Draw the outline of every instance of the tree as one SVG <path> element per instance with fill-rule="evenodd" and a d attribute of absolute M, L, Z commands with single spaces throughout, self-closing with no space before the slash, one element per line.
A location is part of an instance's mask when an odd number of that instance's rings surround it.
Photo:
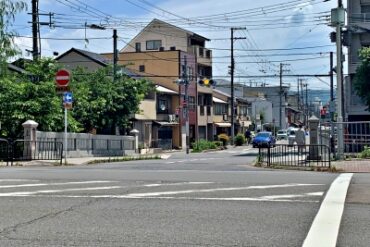
<path fill-rule="evenodd" d="M 56 94 L 55 87 L 54 77 L 57 67 L 52 59 L 42 59 L 27 63 L 25 69 L 28 73 L 24 74 L 9 74 L 0 80 L 0 120 L 2 123 L 1 135 L 7 137 L 18 138 L 22 137 L 23 132 L 21 124 L 25 121 L 31 119 L 39 123 L 38 130 L 49 131 L 61 131 L 63 128 L 63 115 L 61 97 Z M 72 131 L 82 130 L 81 125 L 72 118 L 71 117 L 69 126 Z"/>
<path fill-rule="evenodd" d="M 359 55 L 361 60 L 361 65 L 357 68 L 356 73 L 354 79 L 354 88 L 357 94 L 364 102 L 368 107 L 369 110 L 370 108 L 370 95 L 369 91 L 370 85 L 370 48 L 363 48 L 359 51 Z"/>
<path fill-rule="evenodd" d="M 154 89 L 151 83 L 145 80 L 137 80 L 130 78 L 125 75 L 120 75 L 113 82 L 111 74 L 112 68 L 108 67 L 90 73 L 80 68 L 73 72 L 73 80 L 71 84 L 71 88 L 73 92 L 75 101 L 72 114 L 76 120 L 84 126 L 85 131 L 90 131 L 95 129 L 100 133 L 105 133 L 114 134 L 116 127 L 119 127 L 121 130 L 129 126 L 131 116 L 139 111 L 139 105 L 147 93 Z"/>
<path fill-rule="evenodd" d="M 27 9 L 26 2 L 22 1 L 6 0 L 1 0 L 0 3 L 0 73 L 0 78 L 6 74 L 6 68 L 5 66 L 8 59 L 18 54 L 18 50 L 14 44 L 13 39 L 15 34 L 13 31 L 9 30 L 9 26 L 14 22 L 15 16 L 17 13 Z"/>

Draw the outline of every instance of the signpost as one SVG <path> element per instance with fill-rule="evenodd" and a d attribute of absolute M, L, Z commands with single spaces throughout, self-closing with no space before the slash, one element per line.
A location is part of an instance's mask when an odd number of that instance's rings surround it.
<path fill-rule="evenodd" d="M 67 149 L 68 147 L 67 136 L 68 128 L 67 130 L 68 124 L 68 118 L 67 111 L 72 108 L 72 104 L 73 100 L 72 93 L 67 91 L 69 89 L 68 85 L 70 81 L 70 74 L 68 70 L 64 69 L 59 69 L 61 70 L 58 70 L 55 76 L 56 85 L 58 93 L 59 92 L 64 92 L 63 95 L 64 116 L 64 146 L 64 150 L 65 164 L 67 164 Z"/>

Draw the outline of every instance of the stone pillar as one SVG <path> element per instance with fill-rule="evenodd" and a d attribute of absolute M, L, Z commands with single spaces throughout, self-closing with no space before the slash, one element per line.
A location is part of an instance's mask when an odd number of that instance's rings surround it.
<path fill-rule="evenodd" d="M 135 136 L 135 152 L 138 152 L 139 144 L 139 131 L 136 129 L 134 129 L 130 131 L 130 135 L 131 134 Z"/>
<path fill-rule="evenodd" d="M 319 160 L 320 158 L 319 151 L 319 147 L 316 145 L 319 145 L 318 137 L 319 131 L 318 133 L 319 124 L 319 120 L 316 116 L 312 115 L 308 120 L 309 131 L 310 135 L 309 158 L 308 156 L 309 161 L 310 160 Z"/>
<path fill-rule="evenodd" d="M 37 128 L 39 124 L 36 122 L 32 120 L 27 120 L 27 121 L 22 124 L 22 125 L 24 129 L 24 146 L 23 155 L 24 159 L 32 159 L 32 157 L 35 157 L 35 153 L 37 152 L 36 147 L 37 147 L 36 143 L 37 139 Z"/>

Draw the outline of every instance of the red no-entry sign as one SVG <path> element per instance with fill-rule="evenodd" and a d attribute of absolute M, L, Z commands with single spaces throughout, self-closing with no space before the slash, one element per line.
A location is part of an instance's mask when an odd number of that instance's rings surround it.
<path fill-rule="evenodd" d="M 58 87 L 64 87 L 68 86 L 70 79 L 70 74 L 68 70 L 62 69 L 58 71 L 57 72 L 55 78 L 57 86 Z"/>

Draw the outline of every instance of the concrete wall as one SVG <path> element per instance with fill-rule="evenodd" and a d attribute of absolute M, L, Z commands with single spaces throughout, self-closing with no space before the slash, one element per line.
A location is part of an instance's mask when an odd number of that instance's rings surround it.
<path fill-rule="evenodd" d="M 149 100 L 145 99 L 141 101 L 139 106 L 140 114 L 135 114 L 135 119 L 140 120 L 155 120 L 156 118 L 156 100 Z"/>
<path fill-rule="evenodd" d="M 71 158 L 80 157 L 108 156 L 120 156 L 132 154 L 135 152 L 135 138 L 132 136 L 124 136 L 102 135 L 96 135 L 84 133 L 68 133 L 67 139 L 68 145 L 68 153 L 67 157 Z M 37 131 L 37 141 L 51 141 L 60 142 L 64 143 L 64 132 L 45 132 Z"/>

